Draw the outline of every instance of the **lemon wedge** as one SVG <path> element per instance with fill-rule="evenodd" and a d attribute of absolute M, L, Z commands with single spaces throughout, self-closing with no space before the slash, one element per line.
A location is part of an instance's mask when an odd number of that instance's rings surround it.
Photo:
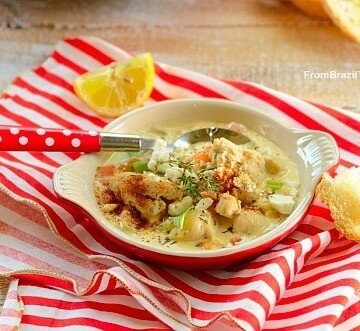
<path fill-rule="evenodd" d="M 306 13 L 313 16 L 324 18 L 329 18 L 325 11 L 323 7 L 322 0 L 292 0 L 293 4 L 301 10 Z"/>
<path fill-rule="evenodd" d="M 117 117 L 142 105 L 152 92 L 154 81 L 154 65 L 152 57 L 150 53 L 144 53 L 127 60 L 113 63 L 93 71 L 88 72 L 75 79 L 73 85 L 75 93 L 84 103 L 101 116 L 110 117 Z"/>
<path fill-rule="evenodd" d="M 360 43 L 360 0 L 323 0 L 323 4 L 325 9 L 335 24 L 339 26 L 343 31 L 346 34 L 359 43 Z"/>

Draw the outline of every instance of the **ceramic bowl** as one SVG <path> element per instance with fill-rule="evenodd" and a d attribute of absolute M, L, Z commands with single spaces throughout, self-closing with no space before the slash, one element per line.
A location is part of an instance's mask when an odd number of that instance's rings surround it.
<path fill-rule="evenodd" d="M 116 242 L 123 248 L 152 263 L 175 267 L 183 269 L 204 269 L 224 266 L 245 261 L 259 255 L 277 243 L 293 231 L 300 223 L 313 198 L 316 186 L 323 172 L 328 170 L 338 162 L 339 154 L 337 146 L 333 138 L 329 134 L 319 131 L 293 129 L 284 126 L 268 116 L 263 112 L 238 103 L 214 99 L 186 99 L 180 100 L 167 101 L 143 107 L 120 117 L 105 127 L 103 131 L 132 133 L 153 123 L 158 123 L 176 120 L 180 123 L 185 119 L 193 121 L 202 120 L 211 120 L 221 122 L 227 122 L 236 121 L 244 124 L 250 129 L 258 132 L 277 144 L 297 165 L 301 178 L 301 185 L 297 202 L 293 212 L 276 228 L 254 240 L 230 247 L 212 250 L 182 251 L 174 251 L 161 247 L 156 247 L 122 231 L 112 226 L 105 218 L 97 205 L 92 186 L 97 166 L 103 162 L 105 152 L 86 154 L 74 161 L 59 168 L 54 175 L 54 187 L 58 196 L 78 206 L 91 221 L 107 236 Z"/>

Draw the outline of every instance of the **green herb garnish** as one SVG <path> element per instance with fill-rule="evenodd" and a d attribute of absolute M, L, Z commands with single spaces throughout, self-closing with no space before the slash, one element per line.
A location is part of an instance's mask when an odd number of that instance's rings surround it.
<path fill-rule="evenodd" d="M 218 192 L 219 186 L 215 181 L 215 179 L 211 176 L 207 176 L 203 173 L 208 170 L 212 170 L 215 168 L 208 169 L 194 170 L 194 164 L 191 162 L 184 162 L 178 159 L 172 159 L 168 161 L 171 167 L 176 167 L 183 169 L 183 174 L 178 178 L 189 196 L 196 201 L 201 199 L 201 191 L 207 191 L 211 193 Z"/>
<path fill-rule="evenodd" d="M 181 184 L 183 185 L 185 190 L 192 199 L 197 200 L 201 198 L 200 191 L 197 181 L 195 177 L 191 175 L 186 176 L 188 175 L 183 174 L 179 179 Z"/>
<path fill-rule="evenodd" d="M 214 178 L 209 176 L 205 176 L 202 171 L 200 171 L 196 173 L 199 178 L 203 183 L 205 187 L 205 190 L 211 193 L 214 193 L 218 191 L 219 189 L 219 185 L 216 183 Z"/>

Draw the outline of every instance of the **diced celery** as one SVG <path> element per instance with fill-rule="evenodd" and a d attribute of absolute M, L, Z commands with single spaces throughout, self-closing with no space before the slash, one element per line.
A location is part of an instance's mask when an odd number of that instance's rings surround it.
<path fill-rule="evenodd" d="M 188 213 L 192 208 L 191 206 L 190 208 L 185 211 L 179 215 L 178 216 L 170 217 L 169 220 L 171 220 L 175 227 L 180 228 L 178 229 L 183 229 L 184 227 L 185 219 Z"/>
<path fill-rule="evenodd" d="M 279 189 L 283 186 L 283 182 L 274 180 L 269 180 L 266 182 L 266 186 L 272 189 L 277 190 L 275 189 Z"/>
<path fill-rule="evenodd" d="M 140 160 L 138 161 L 133 163 L 132 165 L 134 172 L 139 173 L 143 173 L 143 172 L 148 170 L 148 163 L 144 160 Z"/>

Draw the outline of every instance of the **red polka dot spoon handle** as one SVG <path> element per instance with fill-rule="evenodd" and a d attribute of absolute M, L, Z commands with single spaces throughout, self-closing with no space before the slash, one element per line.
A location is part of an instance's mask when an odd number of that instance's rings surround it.
<path fill-rule="evenodd" d="M 141 138 L 140 136 L 120 133 L 111 133 L 91 131 L 86 131 L 63 129 L 26 128 L 22 127 L 5 126 L 0 126 L 0 151 L 42 151 L 65 152 L 97 152 L 101 150 L 131 150 L 152 149 L 155 140 Z"/>

